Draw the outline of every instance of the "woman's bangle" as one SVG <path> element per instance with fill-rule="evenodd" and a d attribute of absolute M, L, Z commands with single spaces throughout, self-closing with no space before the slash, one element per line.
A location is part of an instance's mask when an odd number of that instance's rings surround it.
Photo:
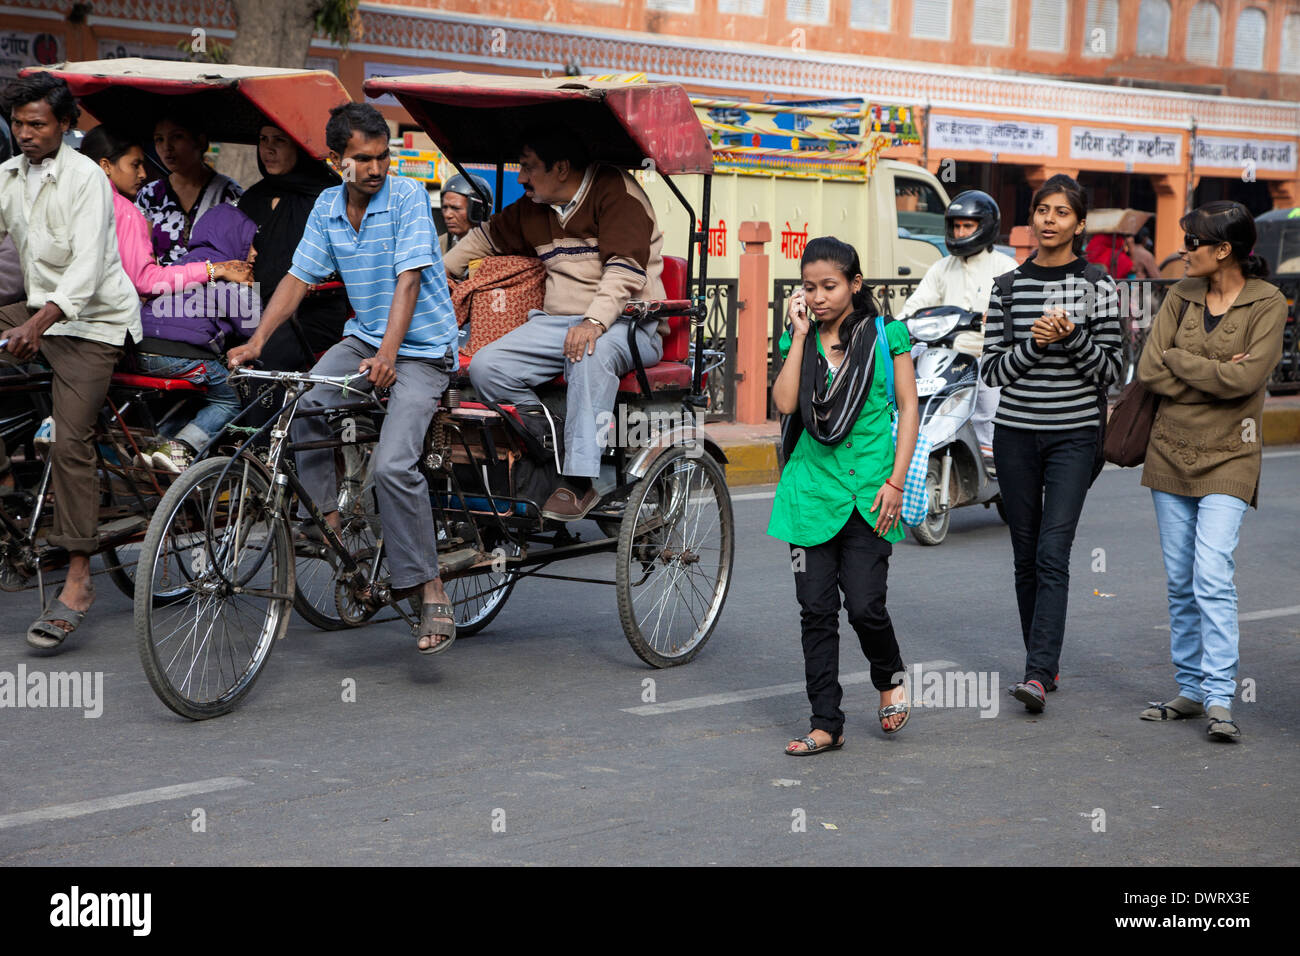
<path fill-rule="evenodd" d="M 215 282 L 215 270 L 211 260 L 206 260 L 206 268 L 209 282 Z"/>
<path fill-rule="evenodd" d="M 899 491 L 901 494 L 903 491 L 903 489 L 898 487 L 899 486 L 894 485 L 890 479 L 886 479 L 885 483 L 895 490 Z"/>

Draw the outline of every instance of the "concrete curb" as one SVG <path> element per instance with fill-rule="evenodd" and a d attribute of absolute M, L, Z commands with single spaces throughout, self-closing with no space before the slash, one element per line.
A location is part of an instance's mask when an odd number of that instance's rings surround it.
<path fill-rule="evenodd" d="M 733 438 L 724 434 L 712 434 L 727 457 L 726 475 L 729 486 L 738 487 L 776 483 L 779 479 L 778 450 L 779 435 L 751 434 Z M 1287 445 L 1300 443 L 1300 407 L 1265 408 L 1262 418 L 1261 438 L 1265 446 Z M 761 430 L 761 426 L 750 426 L 750 432 Z M 774 422 L 768 427 L 776 428 Z M 717 429 L 718 433 L 727 429 Z"/>

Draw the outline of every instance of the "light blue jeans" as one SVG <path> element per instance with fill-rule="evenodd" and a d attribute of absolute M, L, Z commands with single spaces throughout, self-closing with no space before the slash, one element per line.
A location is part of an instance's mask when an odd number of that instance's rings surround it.
<path fill-rule="evenodd" d="M 1249 504 L 1241 499 L 1221 493 L 1198 498 L 1152 490 L 1166 572 L 1171 631 L 1171 655 L 1181 696 L 1188 699 L 1231 709 L 1235 694 L 1239 636 L 1233 554 L 1238 542 L 1240 526 Z"/>
<path fill-rule="evenodd" d="M 196 383 L 207 385 L 206 402 L 191 421 L 182 425 L 174 420 L 164 425 L 162 431 L 165 437 L 181 440 L 196 450 L 200 449 L 223 429 L 241 410 L 240 398 L 228 381 L 228 372 L 218 357 L 203 360 L 138 352 L 137 359 L 139 369 L 155 376 L 177 378 L 185 377 Z M 193 374 L 202 367 L 202 372 Z"/>

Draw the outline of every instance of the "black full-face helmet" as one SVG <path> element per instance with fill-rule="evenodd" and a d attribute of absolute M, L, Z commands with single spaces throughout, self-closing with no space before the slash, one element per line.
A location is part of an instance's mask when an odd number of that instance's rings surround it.
<path fill-rule="evenodd" d="M 961 193 L 951 201 L 945 212 L 945 243 L 951 255 L 967 258 L 993 246 L 1000 232 L 1000 209 L 991 196 L 981 190 L 969 190 Z M 954 219 L 970 219 L 978 222 L 978 226 L 974 233 L 964 238 L 955 238 L 953 231 Z"/>

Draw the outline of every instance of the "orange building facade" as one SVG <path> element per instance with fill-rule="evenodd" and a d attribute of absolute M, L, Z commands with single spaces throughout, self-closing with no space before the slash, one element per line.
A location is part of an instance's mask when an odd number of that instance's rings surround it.
<path fill-rule="evenodd" d="M 685 84 L 693 94 L 741 99 L 848 96 L 915 107 L 922 120 L 922 144 L 886 152 L 890 157 L 926 165 L 953 191 L 984 187 L 1003 205 L 1005 228 L 1026 221 L 1029 192 L 1060 170 L 1080 178 L 1096 207 L 1119 205 L 1156 210 L 1156 255 L 1172 253 L 1181 239 L 1176 222 L 1187 206 L 1213 198 L 1238 198 L 1256 211 L 1300 204 L 1300 3 L 1248 0 L 803 0 L 439 0 L 360 3 L 362 33 L 345 52 L 323 39 L 313 45 L 309 66 L 333 70 L 356 98 L 366 76 L 456 70 L 517 74 L 637 72 Z M 230 44 L 236 26 L 227 0 L 95 0 L 83 22 L 67 21 L 68 0 L 0 0 L 0 78 L 34 63 L 126 56 L 184 57 L 177 45 L 201 27 L 211 42 Z M 392 121 L 410 123 L 399 106 L 379 103 Z"/>

